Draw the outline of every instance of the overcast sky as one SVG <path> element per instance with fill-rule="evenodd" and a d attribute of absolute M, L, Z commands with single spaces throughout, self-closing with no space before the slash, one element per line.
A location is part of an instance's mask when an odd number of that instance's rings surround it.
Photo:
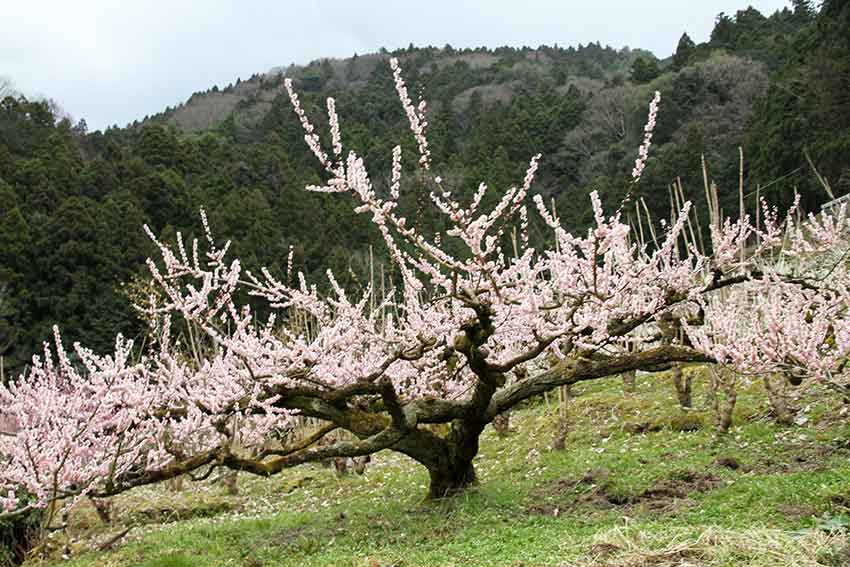
<path fill-rule="evenodd" d="M 557 44 L 563 47 L 597 41 L 619 48 L 623 46 L 647 48 L 660 57 L 671 55 L 683 30 L 697 42 L 706 41 L 718 12 L 732 13 L 747 6 L 747 0 L 656 0 L 650 3 L 625 0 L 423 0 L 417 3 L 404 0 L 333 0 L 296 2 L 287 0 L 33 0 L 26 2 L 0 1 L 0 76 L 10 79 L 24 94 L 51 97 L 76 119 L 85 118 L 91 130 L 124 124 L 183 102 L 190 94 L 290 63 L 302 64 L 321 57 L 342 57 L 415 44 L 456 47 Z M 752 0 L 748 3 L 767 15 L 789 4 L 788 0 Z"/>

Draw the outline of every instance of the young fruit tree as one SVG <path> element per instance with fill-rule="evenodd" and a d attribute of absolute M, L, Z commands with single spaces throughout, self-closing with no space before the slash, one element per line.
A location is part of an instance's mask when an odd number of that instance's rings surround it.
<path fill-rule="evenodd" d="M 418 149 L 418 179 L 450 229 L 438 236 L 426 236 L 398 211 L 403 155 L 399 145 L 393 151 L 387 189 L 377 190 L 361 156 L 344 150 L 333 98 L 326 100 L 331 143 L 324 145 L 288 80 L 285 84 L 310 149 L 326 171 L 326 183 L 307 190 L 348 194 L 379 231 L 398 276 L 397 286 L 373 287 L 351 298 L 328 271 L 332 293 L 325 297 L 300 274 L 251 273 L 226 256 L 228 245 L 216 246 L 204 216 L 206 243 L 177 241 L 173 247 L 156 240 L 162 259 L 148 262 L 157 291 L 146 311 L 152 326 L 144 356 L 135 356 L 132 343 L 119 335 L 113 354 L 99 355 L 77 344 L 67 352 L 58 331 L 26 375 L 0 387 L 0 502 L 9 515 L 58 502 L 64 506 L 82 496 L 104 497 L 185 474 L 203 478 L 219 467 L 267 476 L 302 463 L 392 450 L 409 456 L 429 471 L 431 499 L 456 494 L 476 482 L 475 459 L 483 429 L 498 416 L 523 401 L 559 387 L 638 370 L 654 370 L 676 363 L 717 363 L 748 374 L 792 372 L 830 381 L 850 350 L 848 272 L 843 253 L 848 220 L 843 208 L 836 215 L 782 218 L 767 206 L 756 224 L 746 215 L 712 223 L 709 253 L 701 252 L 690 226 L 691 206 L 688 202 L 651 247 L 634 237 L 619 210 L 608 217 L 596 193 L 590 195 L 596 221 L 585 234 L 572 234 L 536 195 L 533 208 L 550 232 L 551 246 L 537 250 L 527 242 L 529 195 L 540 157 L 532 157 L 523 183 L 503 191 L 492 210 L 480 210 L 488 186 L 482 184 L 469 204 L 455 201 L 447 183 L 434 170 L 428 145 L 425 102 L 412 103 L 396 60 L 391 60 L 396 89 Z M 659 100 L 656 94 L 631 183 L 637 183 L 645 167 Z M 323 424 L 296 441 L 281 440 L 283 434 L 305 416 Z M 203 348 L 190 350 L 176 336 L 184 324 L 201 333 Z M 240 296 L 267 303 L 269 316 L 259 320 Z M 319 441 L 336 428 L 350 433 L 332 444 Z M 514 226 L 520 228 L 515 248 L 508 237 Z"/>

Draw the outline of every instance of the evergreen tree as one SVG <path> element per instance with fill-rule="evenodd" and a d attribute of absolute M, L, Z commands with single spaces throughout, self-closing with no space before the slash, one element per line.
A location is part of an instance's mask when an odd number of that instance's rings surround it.
<path fill-rule="evenodd" d="M 696 45 L 687 33 L 683 33 L 679 41 L 673 58 L 672 65 L 673 70 L 679 70 L 689 64 L 691 58 L 695 51 Z"/>
<path fill-rule="evenodd" d="M 637 57 L 633 63 L 630 72 L 630 76 L 633 81 L 639 83 L 646 83 L 651 81 L 658 77 L 661 72 L 657 62 L 655 59 L 647 59 L 643 57 Z"/>

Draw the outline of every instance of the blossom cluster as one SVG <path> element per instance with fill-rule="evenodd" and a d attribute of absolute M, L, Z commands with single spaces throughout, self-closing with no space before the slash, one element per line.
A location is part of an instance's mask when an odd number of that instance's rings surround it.
<path fill-rule="evenodd" d="M 642 176 L 648 157 L 654 130 L 656 125 L 658 111 L 661 99 L 661 93 L 657 90 L 649 106 L 648 120 L 644 128 L 644 135 L 642 143 L 639 148 L 639 153 L 632 171 L 633 182 L 638 182 Z"/>

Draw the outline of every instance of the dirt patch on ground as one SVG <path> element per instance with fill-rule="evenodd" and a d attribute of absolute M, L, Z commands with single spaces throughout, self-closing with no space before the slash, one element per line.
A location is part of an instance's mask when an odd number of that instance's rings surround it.
<path fill-rule="evenodd" d="M 719 466 L 727 468 L 733 470 L 739 470 L 742 466 L 739 460 L 734 457 L 726 456 L 721 456 L 716 459 L 715 463 Z"/>
<path fill-rule="evenodd" d="M 271 539 L 271 543 L 277 546 L 286 546 L 291 544 L 292 542 L 309 535 L 308 529 L 302 526 L 303 527 L 293 527 L 284 529 L 274 535 Z"/>
<path fill-rule="evenodd" d="M 838 441 L 833 443 L 812 443 L 808 442 L 788 443 L 778 446 L 773 454 L 759 460 L 752 469 L 760 473 L 773 474 L 797 471 L 814 472 L 825 470 L 828 466 L 828 460 L 837 455 L 850 456 L 850 449 L 844 441 Z"/>
<path fill-rule="evenodd" d="M 623 430 L 627 433 L 633 435 L 637 435 L 662 431 L 664 428 L 664 424 L 658 421 L 638 421 L 636 422 L 631 422 L 623 424 Z"/>
<path fill-rule="evenodd" d="M 709 491 L 722 484 L 721 480 L 713 474 L 688 470 L 675 472 L 667 478 L 657 481 L 640 493 L 629 495 L 618 492 L 611 483 L 611 471 L 604 469 L 591 469 L 580 478 L 569 478 L 559 479 L 533 494 L 533 502 L 526 508 L 529 514 L 557 516 L 578 508 L 590 508 L 600 510 L 641 507 L 655 512 L 668 513 L 697 505 L 690 496 Z"/>
<path fill-rule="evenodd" d="M 627 503 L 632 505 L 640 504 L 651 510 L 666 513 L 671 513 L 686 508 L 696 507 L 697 503 L 690 496 L 710 491 L 722 484 L 722 480 L 713 474 L 693 471 L 680 471 L 669 478 L 657 482 L 641 493 L 629 499 Z"/>
<path fill-rule="evenodd" d="M 796 522 L 815 516 L 817 514 L 817 510 L 811 506 L 805 505 L 783 504 L 776 508 L 777 512 L 781 514 L 791 521 Z"/>
<path fill-rule="evenodd" d="M 850 440 L 838 439 L 831 442 L 818 442 L 802 441 L 778 443 L 770 448 L 768 453 L 754 459 L 745 461 L 740 460 L 734 456 L 721 454 L 713 461 L 716 466 L 743 473 L 752 473 L 760 475 L 794 472 L 817 472 L 829 468 L 829 460 L 836 456 L 850 457 Z"/>
<path fill-rule="evenodd" d="M 321 526 L 297 526 L 284 529 L 274 534 L 268 542 L 272 546 L 283 549 L 288 553 L 310 554 L 317 552 L 328 541 L 345 533 L 346 518 L 345 514 L 340 514 L 335 519 L 334 523 Z"/>
<path fill-rule="evenodd" d="M 846 493 L 840 494 L 835 495 L 830 498 L 830 503 L 834 506 L 850 510 L 850 492 Z"/>

